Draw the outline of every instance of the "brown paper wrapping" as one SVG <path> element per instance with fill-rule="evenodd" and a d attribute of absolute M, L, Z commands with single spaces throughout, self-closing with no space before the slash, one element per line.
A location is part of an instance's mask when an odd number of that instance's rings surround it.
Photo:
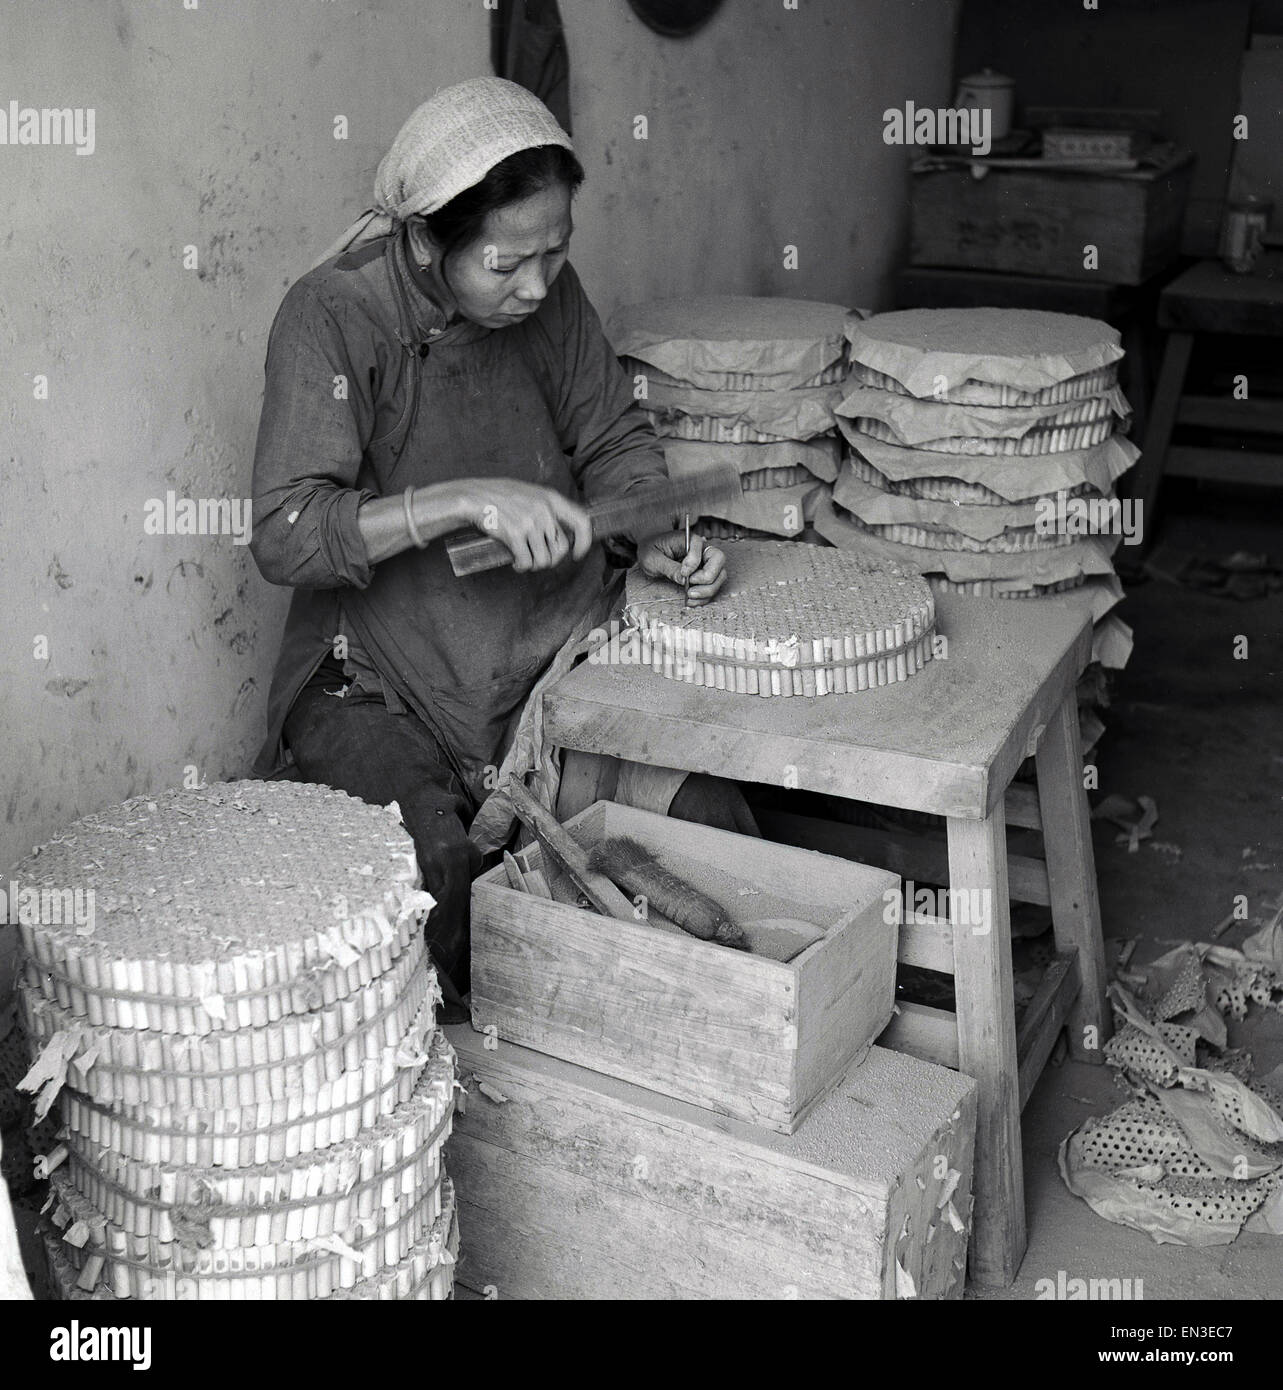
<path fill-rule="evenodd" d="M 818 479 L 831 482 L 836 478 L 842 449 L 840 441 L 833 435 L 823 435 L 804 441 L 789 440 L 772 443 L 719 444 L 667 439 L 663 446 L 670 477 L 680 478 L 714 465 L 731 465 L 742 475 L 754 474 L 765 470 L 801 466 Z"/>
<path fill-rule="evenodd" d="M 661 424 L 673 420 L 713 420 L 720 431 L 742 425 L 775 439 L 805 440 L 830 432 L 835 426 L 835 408 L 842 396 L 841 386 L 806 388 L 767 392 L 700 391 L 692 388 L 655 385 L 643 405 L 649 414 Z"/>
<path fill-rule="evenodd" d="M 1109 392 L 1117 383 L 1117 367 L 1113 365 L 1077 376 L 1038 391 L 1027 391 L 1014 387 L 979 381 L 966 381 L 938 392 L 933 386 L 931 398 L 972 406 L 1043 406 L 1064 404 Z M 892 377 L 857 363 L 851 363 L 850 384 L 858 385 L 907 394 L 906 388 Z"/>
<path fill-rule="evenodd" d="M 1096 537 L 1036 552 L 993 554 L 926 549 L 887 542 L 861 529 L 834 505 L 831 498 L 822 498 L 817 506 L 814 529 L 833 545 L 850 550 L 870 562 L 896 565 L 925 574 L 941 574 L 956 582 L 1000 578 L 1047 585 L 1082 575 L 1113 574 L 1110 557 L 1117 545 L 1119 537 Z"/>
<path fill-rule="evenodd" d="M 845 326 L 852 360 L 893 377 L 913 396 L 928 400 L 942 378 L 950 387 L 977 380 L 1036 392 L 1119 361 L 1123 355 L 1118 331 L 1102 321 L 1076 316 L 1017 309 L 980 308 L 976 309 L 914 309 L 876 315 L 862 320 L 849 315 Z"/>
<path fill-rule="evenodd" d="M 653 301 L 620 309 L 610 319 L 607 332 L 619 355 L 638 359 L 678 380 L 706 389 L 724 389 L 728 377 L 751 377 L 759 389 L 787 389 L 801 385 L 843 358 L 846 349 L 845 322 L 850 311 L 839 305 L 783 298 L 735 296 L 694 296 Z"/>
<path fill-rule="evenodd" d="M 1085 485 L 1106 496 L 1118 478 L 1135 464 L 1140 452 L 1129 440 L 1116 435 L 1089 449 L 1057 453 L 1034 459 L 1011 457 L 973 457 L 936 453 L 879 442 L 857 432 L 847 420 L 838 422 L 854 451 L 885 476 L 896 481 L 932 477 L 948 477 L 988 488 L 1007 501 L 1016 502 Z"/>
<path fill-rule="evenodd" d="M 908 447 L 920 446 L 927 442 L 952 438 L 1019 439 L 1036 430 L 1044 431 L 1063 426 L 1093 424 L 1112 416 L 1125 417 L 1129 412 L 1125 398 L 1116 388 L 1103 395 L 1059 405 L 1010 407 L 975 406 L 921 399 L 860 386 L 846 392 L 834 412 L 843 419 L 872 419 L 882 422 Z"/>
<path fill-rule="evenodd" d="M 800 534 L 810 522 L 816 497 L 823 490 L 823 484 L 812 480 L 786 487 L 770 488 L 747 492 L 737 499 L 711 508 L 709 514 L 727 522 L 779 537 L 789 538 Z"/>

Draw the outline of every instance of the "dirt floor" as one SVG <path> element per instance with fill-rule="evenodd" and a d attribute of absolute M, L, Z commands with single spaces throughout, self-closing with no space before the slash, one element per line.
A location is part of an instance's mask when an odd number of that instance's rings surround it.
<path fill-rule="evenodd" d="M 1231 911 L 1234 894 L 1245 894 L 1256 922 L 1283 899 L 1283 593 L 1249 601 L 1218 597 L 1162 579 L 1155 571 L 1174 577 L 1191 554 L 1215 559 L 1239 551 L 1268 552 L 1277 565 L 1283 558 L 1277 522 L 1253 517 L 1249 508 L 1218 504 L 1230 517 L 1201 516 L 1192 496 L 1181 513 L 1167 516 L 1144 581 L 1130 586 L 1121 612 L 1135 631 L 1135 649 L 1128 670 L 1119 677 L 1097 756 L 1102 793 L 1153 796 L 1160 814 L 1153 839 L 1180 847 L 1180 857 L 1144 842 L 1135 854 L 1114 843 L 1116 827 L 1097 821 L 1094 834 L 1105 938 L 1138 938 L 1132 967 L 1153 960 L 1183 940 L 1207 940 L 1209 930 Z M 1148 1235 L 1105 1221 L 1067 1190 L 1056 1167 L 1059 1143 L 1089 1116 L 1108 1113 L 1125 1099 L 1109 1068 L 1067 1062 L 1046 1070 L 1024 1114 L 1025 1185 L 1029 1228 L 1029 1251 L 1010 1290 L 968 1289 L 969 1298 L 1033 1299 L 1039 1279 L 1090 1278 L 1142 1280 L 1144 1299 L 1283 1299 L 1283 1237 L 1243 1235 L 1229 1245 L 1202 1249 L 1155 1243 Z M 1283 1061 L 1283 1015 L 1253 1006 L 1245 1023 L 1229 1025 L 1229 1045 L 1251 1049 L 1259 1075 Z M 1235 946 L 1255 927 L 1238 922 L 1219 939 Z M 1233 645 L 1240 634 L 1249 637 L 1247 661 L 1234 660 Z"/>
<path fill-rule="evenodd" d="M 1257 921 L 1283 899 L 1283 716 L 1279 700 L 1283 666 L 1283 594 L 1246 602 L 1212 595 L 1173 581 L 1188 556 L 1223 557 L 1240 550 L 1269 552 L 1277 564 L 1283 557 L 1277 522 L 1244 506 L 1216 505 L 1234 518 L 1207 515 L 1187 501 L 1183 512 L 1169 516 L 1143 581 L 1130 586 L 1122 614 L 1135 630 L 1135 651 L 1129 668 L 1118 680 L 1098 756 L 1102 794 L 1152 795 L 1159 809 L 1154 841 L 1179 847 L 1179 856 L 1148 841 L 1134 853 L 1114 843 L 1115 827 L 1098 821 L 1094 835 L 1106 938 L 1138 938 L 1132 966 L 1154 959 L 1181 941 L 1203 939 L 1243 892 Z M 1103 1220 L 1065 1188 L 1055 1164 L 1058 1144 L 1089 1116 L 1111 1112 L 1124 1098 L 1109 1069 L 1066 1062 L 1045 1072 L 1024 1114 L 1025 1183 L 1029 1230 L 1028 1252 L 1015 1284 L 1007 1290 L 968 1288 L 969 1299 L 1034 1299 L 1042 1279 L 1124 1279 L 1146 1299 L 1283 1299 L 1283 1237 L 1243 1234 L 1232 1245 L 1200 1249 L 1155 1243 L 1146 1235 Z M 1283 1062 L 1283 1015 L 1253 1007 L 1245 1024 L 1230 1023 L 1230 1045 L 1251 1048 L 1260 1074 Z M 33 1203 L 18 1212 L 30 1262 Z M 1236 946 L 1254 927 L 1240 922 L 1220 939 Z M 1248 637 L 1248 660 L 1234 660 L 1234 642 L 1241 635 Z"/>

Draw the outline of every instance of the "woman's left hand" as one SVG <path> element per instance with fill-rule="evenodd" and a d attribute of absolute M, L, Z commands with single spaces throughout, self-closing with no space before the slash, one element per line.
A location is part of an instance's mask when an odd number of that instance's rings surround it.
<path fill-rule="evenodd" d="M 654 537 L 639 547 L 638 566 L 647 577 L 667 579 L 681 586 L 689 577 L 689 600 L 692 605 L 704 604 L 713 598 L 723 586 L 726 578 L 725 557 L 722 551 L 706 542 L 702 536 L 692 533 L 688 552 L 685 531 L 670 531 Z"/>

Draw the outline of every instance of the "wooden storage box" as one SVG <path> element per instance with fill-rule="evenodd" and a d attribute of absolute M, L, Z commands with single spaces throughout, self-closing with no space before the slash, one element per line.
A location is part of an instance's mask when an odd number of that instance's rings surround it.
<path fill-rule="evenodd" d="M 787 1134 L 884 1028 L 893 1013 L 898 928 L 886 919 L 887 894 L 899 891 L 899 877 L 884 871 L 599 800 L 567 824 L 595 835 L 627 835 L 642 843 L 670 870 L 699 885 L 737 921 L 790 916 L 826 929 L 823 937 L 786 963 L 724 947 L 638 921 L 637 925 L 512 890 L 501 867 L 480 876 L 472 890 L 472 1017 L 476 1027 L 495 1026 L 498 1037 Z M 538 848 L 528 851 L 528 862 L 539 865 Z"/>
<path fill-rule="evenodd" d="M 868 1299 L 960 1297 L 963 1286 L 970 1216 L 976 1089 L 972 1079 L 903 1054 L 874 1047 L 790 1137 L 764 1130 L 510 1044 L 493 1042 L 462 1025 L 444 1030 L 457 1052 L 465 1095 L 446 1152 L 461 1216 L 460 1284 L 483 1294 L 514 1299 Z"/>
<path fill-rule="evenodd" d="M 914 265 L 966 268 L 1137 285 L 1176 260 L 1193 167 L 1192 156 L 1182 151 L 1154 170 L 1091 172 L 1058 168 L 1004 168 L 991 164 L 981 179 L 973 178 L 970 161 L 919 170 L 913 174 L 911 260 Z M 1084 266 L 1084 248 L 1090 244 L 1099 249 L 1096 269 Z"/>

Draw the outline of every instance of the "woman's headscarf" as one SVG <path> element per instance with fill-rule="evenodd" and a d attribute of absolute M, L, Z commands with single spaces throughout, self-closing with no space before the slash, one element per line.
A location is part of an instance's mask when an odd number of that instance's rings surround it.
<path fill-rule="evenodd" d="M 460 193 L 480 182 L 497 163 L 522 150 L 551 144 L 574 150 L 570 139 L 545 105 L 524 87 L 499 77 L 478 77 L 441 89 L 411 114 L 381 162 L 375 179 L 374 202 L 312 266 L 342 252 L 386 235 L 411 216 L 434 213 Z"/>

